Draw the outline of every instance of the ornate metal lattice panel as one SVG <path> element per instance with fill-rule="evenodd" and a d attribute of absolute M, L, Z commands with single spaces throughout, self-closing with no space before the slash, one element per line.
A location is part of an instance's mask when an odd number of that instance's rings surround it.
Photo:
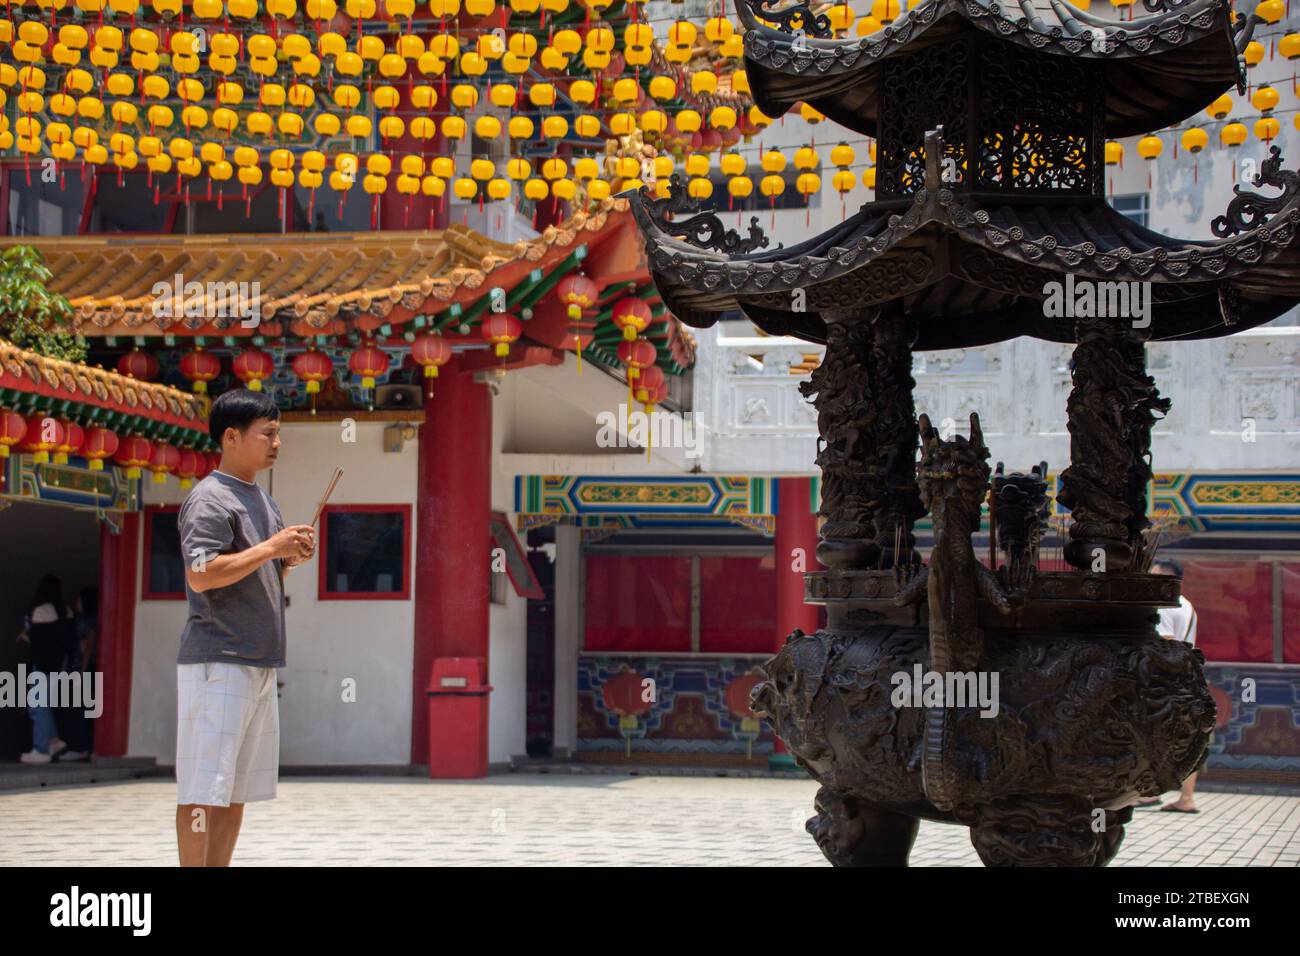
<path fill-rule="evenodd" d="M 1048 57 L 1012 45 L 979 42 L 977 55 L 979 90 L 976 112 L 979 118 L 975 188 L 1045 191 L 1060 190 L 1099 195 L 1102 187 L 1101 136 L 1102 88 L 1086 76 L 1082 64 L 1065 57 Z"/>
<path fill-rule="evenodd" d="M 936 45 L 913 53 L 897 55 L 885 61 L 881 83 L 877 192 L 881 198 L 912 194 L 923 188 L 925 175 L 924 137 L 927 131 L 942 125 L 944 131 L 945 157 L 942 167 L 944 181 L 954 186 L 965 182 L 968 130 L 971 44 Z"/>

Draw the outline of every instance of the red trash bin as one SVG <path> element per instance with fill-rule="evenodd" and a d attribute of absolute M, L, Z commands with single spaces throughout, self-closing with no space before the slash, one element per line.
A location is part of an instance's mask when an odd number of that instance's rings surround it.
<path fill-rule="evenodd" d="M 488 765 L 488 696 L 492 689 L 486 682 L 486 659 L 479 657 L 435 658 L 427 691 L 429 723 L 429 777 L 437 779 L 467 779 L 486 777 Z"/>

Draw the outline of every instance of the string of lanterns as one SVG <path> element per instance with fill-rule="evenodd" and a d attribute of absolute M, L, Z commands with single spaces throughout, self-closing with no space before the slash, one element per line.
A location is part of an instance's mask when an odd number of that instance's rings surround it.
<path fill-rule="evenodd" d="M 132 136 L 119 128 L 139 118 L 139 107 L 122 99 L 111 104 L 110 113 L 118 127 L 104 147 L 95 128 L 55 121 L 42 126 L 34 114 L 47 106 L 57 116 L 97 120 L 105 114 L 90 72 L 75 66 L 93 34 L 76 23 L 65 23 L 55 35 L 39 20 L 9 21 L 0 19 L 0 45 L 9 45 L 24 68 L 0 64 L 0 87 L 22 86 L 17 102 L 23 113 L 10 131 L 8 118 L 0 116 L 0 146 L 35 155 L 46 142 L 55 159 L 82 161 L 130 170 L 143 158 L 150 174 L 176 172 L 178 184 L 207 170 L 211 183 L 235 178 L 247 188 L 261 184 L 263 153 L 255 146 L 227 147 L 213 139 L 197 144 L 185 137 Z M 359 76 L 371 65 L 386 80 L 406 76 L 409 63 L 422 73 L 441 77 L 445 96 L 449 64 L 454 60 L 463 77 L 483 76 L 490 61 L 499 60 L 508 73 L 519 73 L 518 83 L 493 83 L 485 88 L 491 105 L 514 111 L 523 93 L 522 74 L 538 51 L 536 36 L 480 32 L 472 49 L 462 49 L 458 37 L 443 33 L 427 41 L 411 32 L 398 37 L 390 50 L 380 37 L 360 33 L 353 52 L 339 33 L 324 32 L 314 44 L 303 34 L 213 34 L 209 63 L 218 74 L 247 54 L 251 71 L 261 77 L 257 110 L 243 116 L 244 128 L 253 135 L 299 137 L 307 126 L 303 115 L 284 108 L 311 109 L 318 93 L 301 79 L 319 76 L 322 56 L 330 62 L 330 97 L 342 109 L 358 109 L 363 100 L 360 88 L 333 78 Z M 336 193 L 345 194 L 358 180 L 372 197 L 386 191 L 397 159 L 396 190 L 408 196 L 443 197 L 449 188 L 461 200 L 500 201 L 518 193 L 526 200 L 573 199 L 583 181 L 590 200 L 609 196 L 611 178 L 639 186 L 635 160 L 627 156 L 603 179 L 594 160 L 575 162 L 573 180 L 560 156 L 541 161 L 541 177 L 523 156 L 508 161 L 505 177 L 490 159 L 476 158 L 457 177 L 454 159 L 375 151 L 364 158 L 347 152 L 334 156 L 328 183 Z M 162 66 L 158 33 L 137 26 L 127 38 L 137 75 L 110 73 L 102 86 L 111 94 L 161 100 L 174 93 L 182 100 L 181 120 L 188 134 L 210 125 L 229 139 L 239 126 L 244 87 L 229 78 L 213 85 L 218 107 L 209 113 L 199 104 L 206 91 L 190 74 L 199 69 L 195 35 L 180 29 L 168 38 L 167 65 L 179 75 L 175 83 L 148 71 Z M 634 131 L 697 136 L 706 126 L 701 112 L 687 107 L 670 118 L 664 110 L 652 107 L 637 114 L 624 110 L 608 118 L 614 136 Z M 327 159 L 321 151 L 270 150 L 270 183 L 285 189 L 296 183 L 314 191 L 326 182 Z M 464 139 L 470 126 L 461 114 L 440 117 L 384 115 L 376 125 L 382 141 L 400 137 Z M 570 56 L 585 48 L 584 65 L 597 72 L 614 48 L 614 31 L 598 24 L 583 35 L 574 30 L 552 31 L 547 48 Z M 678 83 L 669 75 L 656 75 L 643 91 L 638 78 L 622 77 L 612 84 L 613 101 L 620 107 L 639 105 L 646 97 L 666 103 L 677 96 Z M 754 107 L 742 112 L 719 102 L 707 114 L 707 132 L 735 130 L 751 135 L 772 121 Z M 712 192 L 707 153 L 731 144 L 702 136 L 685 163 L 692 195 L 706 199 Z M 513 140 L 528 140 L 537 130 L 530 116 L 512 115 L 507 122 L 487 113 L 474 120 L 474 134 L 490 141 L 505 133 Z M 377 128 L 368 115 L 320 112 L 312 126 L 319 135 L 368 136 Z M 105 71 L 116 67 L 124 39 L 120 28 L 101 24 L 88 51 L 90 62 Z M 1254 125 L 1256 136 L 1268 142 L 1280 132 L 1275 88 L 1263 83 L 1251 97 L 1262 114 Z M 665 59 L 686 62 L 699 34 L 694 25 L 679 19 L 670 29 Z M 218 0 L 198 0 L 196 19 L 251 18 L 258 12 L 252 1 L 223 6 Z M 44 99 L 45 72 L 35 65 L 44 45 L 66 70 L 63 91 Z M 740 40 L 729 20 L 714 17 L 705 25 L 704 36 L 721 49 Z M 857 20 L 862 35 L 898 16 L 898 3 L 876 0 L 871 15 Z M 375 86 L 367 80 L 367 101 L 380 110 L 397 110 L 403 102 L 393 85 Z M 431 110 L 440 100 L 434 86 L 407 81 L 407 99 L 413 108 Z M 624 29 L 624 49 L 650 51 L 654 38 L 646 23 L 633 22 Z M 451 88 L 450 101 L 457 110 L 474 110 L 483 95 L 477 85 L 460 82 Z M 806 197 L 822 188 L 817 161 L 796 167 L 795 188 Z M 555 105 L 556 84 L 540 81 L 529 86 L 527 102 L 541 110 Z M 693 96 L 716 95 L 719 74 L 702 69 L 688 75 Z M 588 80 L 570 80 L 568 96 L 581 106 L 596 103 L 600 87 Z M 175 123 L 175 111 L 157 101 L 145 110 L 151 133 Z M 552 112 L 541 121 L 542 137 L 558 140 L 570 132 L 568 118 Z M 785 179 L 766 167 L 758 189 L 773 204 L 786 188 Z M 299 80 L 287 88 L 270 81 L 281 59 L 292 60 Z M 754 183 L 746 177 L 728 172 L 729 201 L 751 195 Z M 305 12 L 322 24 L 338 11 L 330 0 L 312 0 Z M 584 112 L 572 123 L 579 135 L 600 135 L 600 118 Z M 1219 135 L 1224 146 L 1239 146 L 1248 136 L 1240 122 L 1228 124 Z M 1275 45 L 1286 59 L 1300 58 L 1300 34 L 1286 34 Z M 855 186 L 848 167 L 838 163 L 830 185 L 842 195 Z M 829 8 L 833 28 L 845 31 L 855 21 L 847 4 Z M 363 20 L 376 14 L 371 0 L 348 0 L 348 15 Z M 285 0 L 267 11 L 278 23 L 296 14 L 296 3 Z M 430 12 L 444 18 L 461 12 L 459 2 L 434 0 Z M 110 11 L 134 16 L 141 6 L 128 0 L 108 0 Z M 1243 55 L 1251 68 L 1263 60 L 1266 48 L 1254 40 Z M 733 95 L 749 92 L 743 69 L 730 74 Z M 1202 129 L 1184 133 L 1184 148 L 1198 152 Z M 1276 23 L 1280 0 L 1264 0 L 1259 10 Z M 104 13 L 100 0 L 77 0 L 79 11 Z M 540 5 L 526 0 L 509 4 L 516 13 L 535 13 Z M 384 8 L 388 17 L 408 16 L 413 2 Z M 465 10 L 485 17 L 496 5 L 480 2 Z M 823 117 L 804 103 L 800 113 L 813 124 Z M 863 184 L 874 187 L 874 166 L 865 167 Z M 54 11 L 68 4 L 42 0 L 38 7 Z M 276 119 L 259 107 L 283 108 Z M 664 181 L 667 168 L 659 163 L 655 174 Z M 166 16 L 170 7 L 154 3 L 155 11 Z M 251 68 L 259 58 L 277 65 Z M 1147 137 L 1138 153 L 1155 149 Z M 735 166 L 725 155 L 719 165 Z"/>

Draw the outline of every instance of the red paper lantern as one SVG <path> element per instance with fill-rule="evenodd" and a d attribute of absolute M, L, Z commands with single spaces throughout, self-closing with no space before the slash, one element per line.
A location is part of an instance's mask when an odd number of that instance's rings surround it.
<path fill-rule="evenodd" d="M 152 444 L 148 440 L 138 436 L 133 436 L 122 440 L 114 457 L 115 463 L 126 470 L 126 478 L 131 479 L 137 479 L 141 477 L 141 469 L 148 466 L 151 461 L 153 450 Z"/>
<path fill-rule="evenodd" d="M 601 689 L 602 698 L 606 709 L 615 713 L 622 717 L 635 717 L 650 710 L 653 702 L 644 699 L 643 678 L 638 672 L 629 668 L 604 682 Z"/>
<path fill-rule="evenodd" d="M 333 364 L 329 357 L 312 346 L 307 351 L 300 354 L 294 358 L 291 364 L 295 375 L 300 379 L 306 382 L 306 389 L 308 393 L 313 395 L 319 392 L 321 388 L 321 382 L 328 380 L 333 374 Z"/>
<path fill-rule="evenodd" d="M 647 340 L 638 338 L 633 340 L 626 340 L 620 343 L 617 352 L 619 360 L 628 367 L 627 376 L 630 382 L 641 374 L 642 370 L 654 366 L 657 358 L 657 351 L 654 345 Z"/>
<path fill-rule="evenodd" d="M 150 460 L 146 467 L 153 473 L 153 482 L 159 484 L 164 483 L 168 473 L 175 471 L 180 462 L 180 452 L 174 446 L 167 443 L 156 443 L 153 448 Z"/>
<path fill-rule="evenodd" d="M 175 470 L 180 482 L 180 488 L 189 488 L 195 479 L 202 477 L 203 470 L 206 466 L 206 457 L 200 453 L 190 449 L 180 449 Z"/>
<path fill-rule="evenodd" d="M 7 410 L 0 410 L 0 458 L 7 458 L 10 454 L 10 447 L 19 443 L 25 435 L 27 428 L 26 420 L 22 416 L 15 412 Z"/>
<path fill-rule="evenodd" d="M 87 434 L 83 446 L 82 454 L 89 460 L 89 470 L 102 471 L 104 467 L 103 459 L 113 456 L 118 449 L 120 442 L 115 431 L 99 426 L 91 428 Z"/>
<path fill-rule="evenodd" d="M 57 464 L 66 464 L 70 455 L 77 454 L 81 449 L 85 440 L 85 431 L 80 425 L 70 423 L 62 423 L 64 430 L 63 438 L 56 447 L 53 462 Z"/>
<path fill-rule="evenodd" d="M 638 378 L 637 386 L 635 394 L 636 400 L 648 404 L 653 404 L 662 398 L 654 398 L 661 386 L 666 387 L 665 375 L 661 369 L 653 365 L 644 369 Z"/>
<path fill-rule="evenodd" d="M 665 378 L 649 396 L 648 405 L 652 411 L 654 406 L 664 401 L 668 397 L 669 389 L 668 381 Z"/>
<path fill-rule="evenodd" d="M 192 382 L 193 391 L 201 394 L 207 392 L 207 383 L 216 378 L 221 372 L 221 364 L 219 359 L 211 353 L 204 351 L 201 347 L 197 347 L 192 351 L 186 353 L 182 358 L 180 364 L 180 373 Z"/>
<path fill-rule="evenodd" d="M 611 318 L 615 325 L 622 329 L 624 338 L 629 341 L 633 340 L 651 324 L 653 317 L 649 306 L 639 298 L 631 296 L 621 299 L 613 308 Z"/>
<path fill-rule="evenodd" d="M 262 391 L 262 380 L 270 377 L 274 371 L 274 363 L 270 354 L 255 347 L 251 347 L 241 351 L 232 361 L 232 369 L 237 378 L 251 391 Z"/>
<path fill-rule="evenodd" d="M 582 317 L 582 311 L 591 308 L 597 304 L 599 297 L 599 290 L 595 282 L 580 274 L 568 274 L 556 286 L 557 299 L 567 307 L 567 316 L 572 321 L 576 321 Z"/>
<path fill-rule="evenodd" d="M 495 345 L 495 356 L 504 357 L 509 354 L 511 344 L 519 339 L 522 333 L 522 325 L 519 319 L 509 313 L 490 313 L 483 323 L 482 328 L 483 337 Z"/>
<path fill-rule="evenodd" d="M 65 430 L 63 424 L 49 415 L 37 414 L 26 417 L 26 432 L 19 449 L 32 455 L 34 463 L 42 464 L 50 461 L 50 453 L 58 448 L 59 444 L 65 440 Z"/>
<path fill-rule="evenodd" d="M 423 375 L 427 380 L 438 376 L 438 369 L 449 361 L 453 355 L 451 345 L 439 334 L 429 332 L 416 338 L 412 347 L 412 358 L 423 367 Z M 432 386 L 430 382 L 430 395 L 432 395 Z"/>
<path fill-rule="evenodd" d="M 159 371 L 159 364 L 157 359 L 153 354 L 142 351 L 137 347 L 132 352 L 122 355 L 117 364 L 117 371 L 121 374 L 142 381 L 152 382 L 157 378 Z"/>
<path fill-rule="evenodd" d="M 387 373 L 389 366 L 389 359 L 387 354 L 372 344 L 366 344 L 352 353 L 349 360 L 349 369 L 355 375 L 361 377 L 361 384 L 363 388 L 369 389 L 374 388 L 378 377 Z"/>
<path fill-rule="evenodd" d="M 756 720 L 757 716 L 750 707 L 750 698 L 753 688 L 763 680 L 758 674 L 746 674 L 733 679 L 727 686 L 724 693 L 724 701 L 730 713 L 735 717 L 745 721 Z"/>

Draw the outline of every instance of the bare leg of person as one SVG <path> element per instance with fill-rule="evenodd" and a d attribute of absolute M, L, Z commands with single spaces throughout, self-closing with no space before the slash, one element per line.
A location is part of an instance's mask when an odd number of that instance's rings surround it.
<path fill-rule="evenodd" d="M 1193 772 L 1182 784 L 1178 798 L 1172 803 L 1166 806 L 1189 812 L 1196 809 L 1194 797 L 1195 784 L 1198 774 Z"/>
<path fill-rule="evenodd" d="M 228 867 L 230 863 L 241 826 L 244 808 L 243 803 L 235 803 L 227 807 L 211 807 L 208 847 L 205 865 L 211 867 Z"/>
<path fill-rule="evenodd" d="M 211 816 L 211 811 L 215 808 L 194 804 L 177 805 L 176 822 L 176 829 L 180 866 L 185 867 L 192 866 L 200 867 L 205 865 Z"/>

